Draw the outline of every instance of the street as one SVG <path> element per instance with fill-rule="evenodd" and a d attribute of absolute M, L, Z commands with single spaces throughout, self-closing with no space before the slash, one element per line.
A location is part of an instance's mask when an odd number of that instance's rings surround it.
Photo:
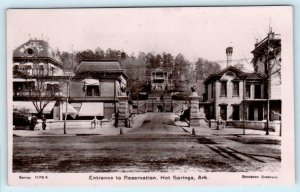
<path fill-rule="evenodd" d="M 13 171 L 16 172 L 156 172 L 222 172 L 270 171 L 279 171 L 281 161 L 280 140 L 259 135 L 247 135 L 242 137 L 237 135 L 201 135 L 193 136 L 174 124 L 171 113 L 149 113 L 143 122 L 141 126 L 131 130 L 125 135 L 106 136 L 98 135 L 76 136 L 23 137 L 13 137 Z"/>
<path fill-rule="evenodd" d="M 147 117 L 146 118 L 143 122 L 141 126 L 128 132 L 128 134 L 187 134 L 179 127 L 174 125 L 174 117 L 173 113 L 147 113 Z"/>

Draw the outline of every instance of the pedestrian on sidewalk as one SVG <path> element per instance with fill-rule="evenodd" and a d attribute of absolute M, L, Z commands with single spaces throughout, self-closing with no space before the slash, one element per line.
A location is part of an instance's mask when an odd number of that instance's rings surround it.
<path fill-rule="evenodd" d="M 34 131 L 34 129 L 37 123 L 37 118 L 34 114 L 30 119 L 30 130 L 33 131 Z"/>
<path fill-rule="evenodd" d="M 220 130 L 220 128 L 223 129 L 225 129 L 225 126 L 226 122 L 221 118 L 223 117 L 220 117 L 217 122 L 217 130 Z"/>
<path fill-rule="evenodd" d="M 96 128 L 98 124 L 98 120 L 96 116 L 94 116 L 94 118 L 91 123 L 91 128 L 95 128 L 94 129 Z"/>
<path fill-rule="evenodd" d="M 45 130 L 46 130 L 46 125 L 47 127 L 46 123 L 46 119 L 47 120 L 43 114 L 42 116 L 42 129 Z"/>
<path fill-rule="evenodd" d="M 118 127 L 119 113 L 118 109 L 115 114 L 115 121 L 114 126 L 117 127 Z"/>

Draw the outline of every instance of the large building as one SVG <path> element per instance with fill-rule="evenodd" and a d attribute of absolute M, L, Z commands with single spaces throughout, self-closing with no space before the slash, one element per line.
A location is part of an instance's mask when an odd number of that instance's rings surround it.
<path fill-rule="evenodd" d="M 209 119 L 219 119 L 220 117 L 224 120 L 263 120 L 266 112 L 262 103 L 265 97 L 264 92 L 264 76 L 259 73 L 246 73 L 232 66 L 229 66 L 220 72 L 215 74 L 211 74 L 208 78 L 204 80 L 205 88 L 205 93 L 204 102 L 208 103 L 205 107 L 206 117 Z"/>
<path fill-rule="evenodd" d="M 151 91 L 164 90 L 172 90 L 174 89 L 174 85 L 172 77 L 172 72 L 170 69 L 166 68 L 159 67 L 151 71 Z"/>
<path fill-rule="evenodd" d="M 67 110 L 67 119 L 84 120 L 92 120 L 95 116 L 99 119 L 111 119 L 116 110 L 117 97 L 121 95 L 121 87 L 126 87 L 127 77 L 117 60 L 81 61 L 74 72 L 65 71 L 63 65 L 55 51 L 49 45 L 46 41 L 33 39 L 16 48 L 13 53 L 13 108 L 14 112 L 25 110 L 29 113 L 38 116 L 45 115 L 47 119 L 51 119 L 60 121 L 64 119 Z M 65 102 L 68 98 L 68 103 Z"/>
<path fill-rule="evenodd" d="M 220 72 L 212 74 L 203 82 L 205 85 L 205 90 L 203 102 L 205 114 L 207 119 L 217 119 L 221 118 L 227 121 L 228 125 L 240 127 L 245 126 L 256 128 L 264 128 L 267 120 L 271 122 L 270 128 L 278 127 L 281 115 L 281 42 L 280 37 L 271 32 L 265 39 L 255 44 L 255 48 L 252 52 L 254 56 L 252 61 L 254 69 L 254 73 L 246 73 L 232 66 L 229 66 Z"/>
<path fill-rule="evenodd" d="M 75 119 L 91 119 L 91 117 L 96 116 L 99 118 L 111 119 L 114 112 L 115 114 L 115 104 L 117 100 L 117 97 L 121 95 L 121 87 L 126 87 L 126 83 L 127 77 L 117 60 L 101 60 L 99 61 L 81 61 L 75 72 L 76 75 L 71 83 L 70 88 L 70 103 L 74 108 L 78 110 L 78 115 Z"/>
<path fill-rule="evenodd" d="M 64 73 L 63 70 L 63 65 L 55 51 L 49 46 L 48 42 L 42 40 L 32 39 L 17 47 L 13 52 L 13 107 L 14 111 L 19 110 L 26 109 L 30 112 L 28 113 L 41 115 L 41 112 L 49 118 L 54 119 L 59 116 L 57 113 L 59 111 L 60 105 L 58 101 L 64 96 L 59 90 L 60 83 L 63 78 Z"/>
<path fill-rule="evenodd" d="M 270 107 L 270 117 L 269 115 L 270 120 L 280 120 L 281 108 L 281 40 L 280 35 L 275 33 L 271 31 L 262 41 L 256 43 L 254 50 L 250 53 L 252 53 L 254 57 L 252 61 L 254 68 L 255 72 L 264 74 L 266 78 L 266 85 L 264 91 L 266 95 L 269 99 Z"/>

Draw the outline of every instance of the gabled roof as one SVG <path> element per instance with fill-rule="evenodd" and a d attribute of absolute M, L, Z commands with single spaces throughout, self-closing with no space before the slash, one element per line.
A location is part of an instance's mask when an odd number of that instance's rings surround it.
<path fill-rule="evenodd" d="M 226 68 L 217 73 L 214 73 L 207 77 L 203 82 L 203 84 L 206 84 L 215 79 L 220 79 L 223 75 L 229 71 L 231 71 L 235 73 L 236 74 L 236 78 L 233 80 L 237 80 L 245 78 L 246 79 L 262 79 L 265 77 L 262 74 L 258 73 L 246 73 L 240 70 L 233 66 L 230 66 Z"/>
<path fill-rule="evenodd" d="M 30 59 L 47 58 L 51 59 L 54 62 L 62 67 L 61 60 L 58 55 L 56 51 L 49 46 L 48 42 L 47 42 L 43 40 L 39 40 L 35 39 L 35 40 L 32 39 L 24 43 L 18 47 L 13 51 L 13 57 L 16 58 Z"/>

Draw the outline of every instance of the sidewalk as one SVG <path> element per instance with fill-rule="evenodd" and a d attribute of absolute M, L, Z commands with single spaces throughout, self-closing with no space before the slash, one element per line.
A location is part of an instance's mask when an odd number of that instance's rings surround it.
<path fill-rule="evenodd" d="M 67 127 L 66 132 L 68 133 L 64 134 L 63 132 L 63 128 L 59 129 L 41 130 L 29 131 L 31 130 L 13 130 L 13 135 L 18 137 L 26 137 L 57 136 L 70 136 L 91 135 L 107 135 L 105 136 L 112 135 L 120 135 L 121 130 L 122 128 L 122 133 L 125 134 L 129 131 L 133 130 L 134 129 L 142 124 L 144 120 L 144 114 L 140 114 L 134 118 L 134 123 L 131 128 L 126 127 L 122 126 L 117 127 L 117 128 L 112 125 L 108 127 L 98 128 L 77 128 Z"/>
<path fill-rule="evenodd" d="M 252 136 L 259 137 L 265 137 L 277 139 L 278 139 L 282 138 L 280 137 L 278 132 L 269 132 L 269 135 L 266 135 L 266 131 L 260 130 L 249 129 L 245 129 L 245 134 L 243 134 L 243 128 L 227 128 L 218 130 L 213 128 L 206 128 L 194 127 L 195 133 L 196 135 L 207 136 L 229 136 L 248 137 L 254 137 Z M 182 128 L 183 130 L 192 134 L 193 127 L 188 127 L 188 125 L 186 122 L 182 122 L 178 121 L 174 124 Z"/>

